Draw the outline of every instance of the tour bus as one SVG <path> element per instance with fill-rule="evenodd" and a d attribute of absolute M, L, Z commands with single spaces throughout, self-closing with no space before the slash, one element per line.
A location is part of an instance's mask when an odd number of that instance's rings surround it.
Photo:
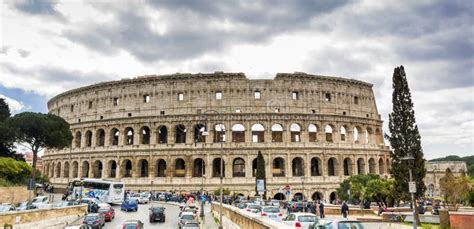
<path fill-rule="evenodd" d="M 102 179 L 86 178 L 76 179 L 68 183 L 68 188 L 70 192 L 71 190 L 71 195 L 76 198 L 78 198 L 80 194 L 83 197 L 90 197 L 97 198 L 102 201 L 111 204 L 121 204 L 124 199 L 125 190 L 125 186 L 124 182 L 107 180 Z"/>

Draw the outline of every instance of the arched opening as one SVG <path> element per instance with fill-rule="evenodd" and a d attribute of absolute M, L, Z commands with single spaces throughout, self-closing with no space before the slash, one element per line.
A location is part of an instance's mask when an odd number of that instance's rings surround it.
<path fill-rule="evenodd" d="M 264 142 L 264 132 L 265 130 L 263 125 L 259 124 L 255 124 L 251 126 L 252 136 L 252 142 L 256 143 L 263 142 Z"/>
<path fill-rule="evenodd" d="M 316 157 L 313 157 L 311 160 L 311 176 L 321 176 L 322 174 L 321 162 L 320 158 Z"/>
<path fill-rule="evenodd" d="M 365 162 L 363 158 L 359 158 L 357 161 L 357 168 L 358 174 L 365 174 Z"/>
<path fill-rule="evenodd" d="M 159 159 L 157 162 L 157 167 L 156 176 L 159 177 L 166 177 L 166 161 L 162 159 Z"/>
<path fill-rule="evenodd" d="M 385 170 L 384 163 L 382 158 L 380 158 L 379 161 L 379 174 L 381 174 L 381 175 L 385 173 Z"/>
<path fill-rule="evenodd" d="M 110 139 L 112 145 L 118 145 L 119 141 L 120 131 L 118 129 L 114 128 L 111 131 L 111 136 L 110 134 L 111 139 L 111 141 Z"/>
<path fill-rule="evenodd" d="M 232 129 L 232 142 L 245 142 L 245 127 L 241 124 L 237 124 L 233 125 L 231 131 Z"/>
<path fill-rule="evenodd" d="M 56 166 L 55 176 L 56 178 L 60 178 L 61 176 L 61 162 L 58 162 Z"/>
<path fill-rule="evenodd" d="M 285 170 L 284 159 L 280 157 L 278 157 L 273 160 L 272 173 L 272 175 L 275 177 L 284 177 L 285 175 Z"/>
<path fill-rule="evenodd" d="M 224 142 L 226 141 L 225 136 L 225 126 L 222 124 L 216 124 L 214 127 L 214 142 Z"/>
<path fill-rule="evenodd" d="M 337 173 L 337 160 L 333 157 L 328 160 L 328 176 L 335 176 L 339 175 Z"/>
<path fill-rule="evenodd" d="M 325 130 L 326 140 L 328 142 L 333 142 L 333 132 L 334 128 L 333 126 L 328 124 L 328 125 L 325 126 Z"/>
<path fill-rule="evenodd" d="M 134 132 L 133 128 L 129 127 L 125 129 L 126 138 L 125 140 L 125 144 L 128 145 L 133 145 L 134 143 Z"/>
<path fill-rule="evenodd" d="M 160 126 L 159 128 L 158 126 L 157 136 L 157 140 L 158 144 L 166 144 L 167 142 L 167 137 L 168 139 L 167 134 L 168 134 L 167 131 L 167 127 L 165 126 Z"/>
<path fill-rule="evenodd" d="M 321 192 L 314 192 L 312 195 L 312 200 L 315 201 L 319 201 L 323 199 L 323 196 Z"/>
<path fill-rule="evenodd" d="M 257 158 L 255 158 L 252 162 L 252 177 L 256 177 L 257 165 Z"/>
<path fill-rule="evenodd" d="M 241 158 L 235 158 L 233 162 L 233 177 L 245 177 L 245 161 Z"/>
<path fill-rule="evenodd" d="M 318 129 L 316 125 L 314 124 L 310 124 L 308 127 L 308 131 L 309 141 L 312 142 L 316 142 L 317 140 L 317 129 Z"/>
<path fill-rule="evenodd" d="M 225 170 L 225 165 L 223 161 L 219 158 L 215 158 L 213 161 L 213 166 L 212 177 L 220 177 L 221 175 L 221 165 L 222 167 L 222 175 L 224 178 Z"/>
<path fill-rule="evenodd" d="M 186 134 L 187 130 L 185 126 L 182 124 L 180 124 L 175 127 L 175 143 L 179 144 L 182 143 L 186 143 Z"/>
<path fill-rule="evenodd" d="M 75 160 L 72 164 L 72 176 L 73 178 L 77 178 L 79 177 L 78 170 L 78 162 L 76 161 Z"/>
<path fill-rule="evenodd" d="M 290 125 L 291 138 L 291 142 L 299 142 L 301 141 L 300 136 L 301 132 L 301 128 L 299 124 L 294 123 Z"/>
<path fill-rule="evenodd" d="M 354 143 L 360 143 L 359 135 L 362 131 L 361 127 L 357 126 L 355 127 L 354 127 L 353 131 Z"/>
<path fill-rule="evenodd" d="M 186 167 L 185 162 L 183 159 L 179 158 L 177 160 L 176 158 L 175 165 L 175 176 L 178 177 L 184 177 L 185 175 L 185 171 Z"/>
<path fill-rule="evenodd" d="M 343 162 L 343 168 L 344 176 L 351 176 L 352 174 L 352 163 L 350 158 L 345 158 Z"/>
<path fill-rule="evenodd" d="M 122 162 L 122 169 L 121 167 L 122 172 L 120 173 L 122 173 L 122 177 L 131 177 L 132 175 L 132 163 L 131 161 L 127 159 Z"/>
<path fill-rule="evenodd" d="M 140 129 L 141 136 L 140 134 L 140 143 L 143 144 L 150 144 L 150 139 L 151 135 L 150 132 L 150 128 L 146 126 L 145 126 Z"/>
<path fill-rule="evenodd" d="M 300 176 L 304 176 L 304 172 L 303 159 L 299 157 L 297 157 L 292 160 L 292 173 L 293 177 Z"/>
<path fill-rule="evenodd" d="M 273 124 L 271 128 L 272 132 L 272 142 L 282 142 L 283 140 L 283 129 L 282 125 L 278 124 Z"/>
<path fill-rule="evenodd" d="M 199 143 L 204 142 L 206 142 L 206 137 L 203 133 L 207 132 L 207 127 L 203 124 L 198 124 L 194 126 L 194 138 L 195 142 Z"/>
<path fill-rule="evenodd" d="M 148 161 L 146 159 L 142 159 L 140 160 L 138 166 L 139 164 L 140 177 L 148 177 L 149 172 L 147 171 L 149 171 L 148 168 L 149 170 Z"/>
<path fill-rule="evenodd" d="M 65 162 L 64 164 L 63 173 L 63 177 L 68 178 L 69 176 L 69 162 Z"/>
<path fill-rule="evenodd" d="M 273 199 L 280 200 L 285 200 L 286 199 L 284 194 L 282 193 L 276 193 L 273 198 Z"/>
<path fill-rule="evenodd" d="M 112 178 L 116 178 L 117 166 L 117 164 L 115 160 L 111 160 L 108 162 L 109 172 L 110 170 L 109 177 Z"/>
<path fill-rule="evenodd" d="M 89 177 L 89 163 L 88 161 L 84 161 L 82 164 L 82 177 Z"/>
<path fill-rule="evenodd" d="M 380 129 L 378 128 L 377 127 L 375 131 L 376 139 L 376 144 L 379 145 L 384 143 L 383 139 L 383 135 Z"/>
<path fill-rule="evenodd" d="M 82 135 L 80 131 L 77 131 L 75 134 L 75 139 L 74 137 L 75 143 L 75 147 L 79 148 L 81 147 Z"/>
<path fill-rule="evenodd" d="M 194 160 L 193 172 L 192 176 L 195 177 L 202 177 L 205 173 L 205 165 L 203 160 L 204 159 L 198 158 Z"/>
<path fill-rule="evenodd" d="M 97 138 L 96 140 L 97 142 L 96 141 L 97 146 L 104 146 L 105 144 L 105 133 L 104 129 L 99 129 L 96 133 Z"/>
<path fill-rule="evenodd" d="M 331 192 L 330 195 L 330 203 L 332 204 L 336 204 L 337 199 L 336 192 Z"/>
<path fill-rule="evenodd" d="M 298 201 L 302 201 L 303 199 L 303 194 L 300 192 L 296 193 L 295 192 L 293 199 L 294 197 L 294 200 Z"/>
<path fill-rule="evenodd" d="M 86 147 L 91 147 L 92 145 L 92 131 L 88 130 L 87 132 L 86 130 L 85 138 L 86 136 L 85 143 Z"/>
<path fill-rule="evenodd" d="M 343 126 L 341 126 L 340 129 L 340 139 L 342 142 L 346 141 L 346 128 Z"/>
<path fill-rule="evenodd" d="M 94 162 L 93 167 L 93 178 L 100 178 L 102 177 L 102 173 L 103 167 L 102 162 L 97 160 L 97 161 Z"/>
<path fill-rule="evenodd" d="M 372 139 L 371 139 L 373 134 L 372 129 L 369 127 L 367 127 L 365 133 L 365 143 L 367 144 L 372 143 Z"/>
<path fill-rule="evenodd" d="M 376 163 L 374 159 L 375 158 L 370 158 L 369 161 L 369 173 L 374 174 L 376 173 Z"/>

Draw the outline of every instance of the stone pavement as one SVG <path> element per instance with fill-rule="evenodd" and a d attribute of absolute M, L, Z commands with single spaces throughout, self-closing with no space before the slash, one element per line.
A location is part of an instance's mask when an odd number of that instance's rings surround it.
<path fill-rule="evenodd" d="M 202 221 L 202 229 L 215 229 L 219 228 L 219 226 L 217 222 L 215 220 L 211 211 L 211 205 L 208 203 L 206 203 L 204 208 L 205 214 L 205 216 L 203 220 Z"/>

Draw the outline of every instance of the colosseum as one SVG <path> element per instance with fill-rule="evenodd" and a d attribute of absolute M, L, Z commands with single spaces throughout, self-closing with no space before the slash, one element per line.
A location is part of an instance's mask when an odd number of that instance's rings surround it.
<path fill-rule="evenodd" d="M 218 189 L 220 180 L 220 160 L 223 160 L 223 185 L 236 194 L 255 195 L 256 158 L 259 151 L 263 154 L 266 163 L 267 193 L 277 199 L 286 198 L 282 187 L 291 187 L 290 198 L 304 196 L 309 199 L 323 199 L 332 202 L 336 197 L 335 191 L 341 181 L 352 174 L 376 173 L 387 177 L 390 164 L 388 147 L 384 145 L 381 118 L 378 112 L 371 84 L 357 80 L 300 73 L 279 73 L 272 79 L 249 79 L 242 73 L 215 72 L 208 74 L 193 74 L 151 75 L 100 83 L 67 91 L 52 98 L 48 103 L 49 112 L 62 117 L 69 123 L 74 137 L 71 148 L 60 150 L 46 150 L 44 156 L 44 170 L 56 187 L 64 187 L 72 179 L 80 177 L 91 177 L 125 181 L 127 189 L 186 192 L 204 190 L 210 192 Z"/>

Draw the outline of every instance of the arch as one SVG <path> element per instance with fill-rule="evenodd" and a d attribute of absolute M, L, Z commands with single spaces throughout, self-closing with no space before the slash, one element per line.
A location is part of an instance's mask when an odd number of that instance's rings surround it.
<path fill-rule="evenodd" d="M 220 159 L 222 158 L 215 158 L 213 161 L 213 166 L 212 177 L 220 177 L 221 175 L 221 165 L 222 167 L 222 177 L 226 176 L 225 175 L 225 164 L 223 160 Z"/>
<path fill-rule="evenodd" d="M 357 168 L 358 174 L 365 174 L 365 162 L 363 158 L 359 158 L 357 161 Z"/>
<path fill-rule="evenodd" d="M 296 192 L 298 193 L 295 193 L 293 198 L 298 201 L 299 201 L 303 200 L 303 196 L 304 197 L 302 193 L 300 192 Z"/>
<path fill-rule="evenodd" d="M 108 163 L 109 174 L 109 178 L 114 178 L 118 176 L 116 176 L 117 174 L 117 162 L 114 160 L 110 160 Z"/>
<path fill-rule="evenodd" d="M 150 128 L 147 126 L 143 126 L 142 128 L 141 126 L 140 133 L 140 143 L 143 144 L 150 144 L 150 140 L 151 134 Z"/>
<path fill-rule="evenodd" d="M 257 158 L 256 158 L 252 160 L 252 177 L 256 177 L 257 165 Z"/>
<path fill-rule="evenodd" d="M 332 204 L 336 204 L 337 198 L 336 192 L 331 192 L 330 195 L 330 203 Z"/>
<path fill-rule="evenodd" d="M 385 173 L 385 169 L 384 162 L 382 158 L 380 158 L 378 164 L 379 162 L 379 174 L 381 174 L 381 175 Z"/>
<path fill-rule="evenodd" d="M 365 143 L 367 144 L 372 143 L 372 139 L 371 139 L 373 134 L 372 129 L 373 128 L 367 127 L 365 131 Z"/>
<path fill-rule="evenodd" d="M 265 129 L 263 125 L 261 124 L 255 124 L 251 126 L 252 136 L 252 142 L 264 142 L 264 133 Z"/>
<path fill-rule="evenodd" d="M 175 126 L 175 143 L 179 144 L 182 143 L 186 143 L 186 134 L 187 130 L 184 124 L 179 124 Z"/>
<path fill-rule="evenodd" d="M 105 130 L 103 129 L 99 129 L 98 131 L 97 129 L 96 136 L 96 145 L 100 147 L 100 146 L 104 146 L 105 144 Z"/>
<path fill-rule="evenodd" d="M 272 134 L 272 142 L 282 142 L 283 140 L 283 129 L 282 125 L 278 124 L 273 124 L 271 128 Z"/>
<path fill-rule="evenodd" d="M 275 194 L 273 198 L 273 199 L 280 200 L 285 200 L 286 198 L 284 194 L 279 192 Z"/>
<path fill-rule="evenodd" d="M 274 159 L 272 165 L 272 175 L 275 177 L 284 177 L 285 175 L 285 162 L 283 158 L 279 157 L 278 157 Z"/>
<path fill-rule="evenodd" d="M 61 177 L 61 162 L 58 162 L 55 169 L 55 173 L 54 177 L 59 178 Z"/>
<path fill-rule="evenodd" d="M 224 142 L 226 141 L 225 136 L 225 125 L 221 123 L 214 125 L 214 142 Z"/>
<path fill-rule="evenodd" d="M 293 123 L 290 125 L 291 141 L 292 142 L 299 142 L 301 141 L 300 137 L 301 131 L 301 126 L 299 124 Z"/>
<path fill-rule="evenodd" d="M 133 145 L 134 143 L 134 129 L 130 127 L 127 127 L 125 130 L 125 145 Z"/>
<path fill-rule="evenodd" d="M 235 158 L 233 162 L 233 177 L 245 177 L 245 160 L 239 157 L 237 158 Z"/>
<path fill-rule="evenodd" d="M 308 129 L 308 134 L 310 143 L 311 142 L 316 142 L 317 140 L 317 132 L 318 128 L 317 125 L 313 124 L 309 124 Z"/>
<path fill-rule="evenodd" d="M 302 158 L 300 157 L 295 157 L 292 161 L 292 173 L 293 177 L 302 176 L 304 176 L 304 163 Z"/>
<path fill-rule="evenodd" d="M 88 161 L 83 161 L 82 166 L 82 172 L 81 176 L 84 177 L 89 177 L 89 170 L 90 166 Z"/>
<path fill-rule="evenodd" d="M 322 193 L 317 191 L 316 193 L 315 191 L 312 195 L 312 200 L 315 201 L 319 201 L 323 200 L 323 195 Z"/>
<path fill-rule="evenodd" d="M 346 128 L 345 126 L 341 126 L 340 129 L 340 140 L 342 141 L 346 141 L 346 135 L 347 133 Z"/>
<path fill-rule="evenodd" d="M 69 178 L 69 162 L 66 161 L 64 164 L 63 173 L 63 177 L 68 178 Z"/>
<path fill-rule="evenodd" d="M 334 125 L 333 127 L 331 124 L 327 124 L 325 127 L 325 131 L 326 139 L 327 142 L 332 142 L 334 141 L 333 136 Z"/>
<path fill-rule="evenodd" d="M 201 158 L 197 158 L 194 160 L 193 167 L 193 172 L 192 176 L 195 177 L 202 177 L 205 173 L 205 163 L 203 159 Z"/>
<path fill-rule="evenodd" d="M 97 160 L 93 163 L 93 178 L 101 178 L 102 176 L 103 165 L 101 161 Z"/>
<path fill-rule="evenodd" d="M 145 159 L 141 159 L 140 161 L 139 159 L 138 165 L 139 173 L 140 177 L 148 177 L 149 173 L 149 168 L 148 161 Z"/>
<path fill-rule="evenodd" d="M 322 171 L 321 160 L 319 157 L 313 157 L 311 160 L 311 176 L 320 176 L 322 175 Z"/>
<path fill-rule="evenodd" d="M 376 139 L 376 144 L 381 145 L 379 144 L 384 144 L 382 131 L 378 128 L 377 127 L 375 131 Z"/>
<path fill-rule="evenodd" d="M 75 146 L 76 148 L 80 148 L 81 147 L 82 135 L 80 131 L 77 131 L 75 134 L 75 139 L 74 137 L 75 142 Z"/>
<path fill-rule="evenodd" d="M 163 126 L 158 127 L 158 132 L 157 130 L 158 135 L 157 136 L 157 140 L 158 144 L 166 144 L 168 139 L 168 131 L 166 126 L 162 125 Z"/>
<path fill-rule="evenodd" d="M 354 143 L 360 143 L 360 140 L 359 135 L 362 131 L 361 127 L 357 126 L 355 126 L 353 130 L 353 137 Z"/>
<path fill-rule="evenodd" d="M 111 145 L 118 145 L 119 143 L 120 132 L 117 128 L 113 128 L 110 133 L 110 139 Z"/>
<path fill-rule="evenodd" d="M 369 161 L 369 173 L 374 174 L 376 173 L 376 163 L 374 158 L 370 158 Z"/>
<path fill-rule="evenodd" d="M 240 124 L 234 124 L 231 129 L 232 131 L 232 142 L 245 142 L 245 129 L 244 125 Z"/>
<path fill-rule="evenodd" d="M 166 177 L 166 161 L 163 159 L 158 159 L 157 161 L 157 165 L 156 176 L 159 177 Z"/>
<path fill-rule="evenodd" d="M 186 165 L 185 161 L 181 158 L 177 158 L 175 162 L 175 169 L 174 173 L 175 177 L 184 177 L 186 173 Z"/>
<path fill-rule="evenodd" d="M 129 159 L 125 159 L 127 160 L 122 161 L 121 166 L 121 177 L 132 177 L 132 170 L 133 168 L 132 163 Z"/>
<path fill-rule="evenodd" d="M 338 170 L 337 159 L 333 157 L 331 157 L 328 161 L 328 176 L 337 176 L 338 174 Z"/>
<path fill-rule="evenodd" d="M 351 176 L 352 174 L 352 162 L 350 158 L 345 158 L 343 162 L 343 172 L 344 176 Z"/>
<path fill-rule="evenodd" d="M 74 161 L 72 164 L 72 178 L 78 178 L 79 176 L 78 171 L 78 167 L 79 165 L 77 161 Z"/>
<path fill-rule="evenodd" d="M 194 138 L 195 142 L 199 142 L 198 143 L 202 142 L 206 142 L 206 135 L 202 133 L 208 132 L 207 131 L 207 126 L 203 124 L 196 124 L 194 127 Z"/>
<path fill-rule="evenodd" d="M 88 130 L 87 132 L 86 130 L 85 137 L 85 147 L 92 147 L 92 131 Z"/>

